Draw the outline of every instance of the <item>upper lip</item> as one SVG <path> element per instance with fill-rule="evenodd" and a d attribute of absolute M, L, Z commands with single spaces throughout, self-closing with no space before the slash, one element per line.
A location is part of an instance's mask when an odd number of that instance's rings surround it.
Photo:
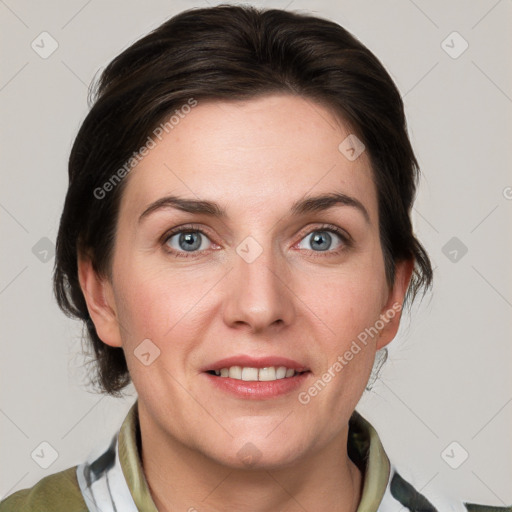
<path fill-rule="evenodd" d="M 223 368 L 229 368 L 233 366 L 248 367 L 256 368 L 275 367 L 283 366 L 290 369 L 293 369 L 298 372 L 308 371 L 309 369 L 303 364 L 288 358 L 276 356 L 255 357 L 248 355 L 237 355 L 222 359 L 208 365 L 201 369 L 203 372 L 215 370 L 219 370 Z"/>

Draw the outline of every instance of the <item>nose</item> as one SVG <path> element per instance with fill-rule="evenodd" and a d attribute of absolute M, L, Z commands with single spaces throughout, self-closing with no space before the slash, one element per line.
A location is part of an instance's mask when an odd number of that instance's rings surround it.
<path fill-rule="evenodd" d="M 291 324 L 295 315 L 294 296 L 290 284 L 291 277 L 284 258 L 275 254 L 267 247 L 253 259 L 255 255 L 261 251 L 262 247 L 256 248 L 250 244 L 245 246 L 242 245 L 234 256 L 234 265 L 232 271 L 228 275 L 224 286 L 225 296 L 223 312 L 225 322 L 229 327 L 244 328 L 250 332 L 259 333 L 279 329 Z M 244 253 L 244 248 L 249 250 Z"/>

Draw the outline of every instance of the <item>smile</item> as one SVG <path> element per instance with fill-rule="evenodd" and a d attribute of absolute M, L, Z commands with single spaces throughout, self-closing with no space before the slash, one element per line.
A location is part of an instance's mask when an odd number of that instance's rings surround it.
<path fill-rule="evenodd" d="M 276 367 L 272 366 L 260 368 L 251 367 L 231 366 L 230 368 L 226 367 L 219 370 L 212 370 L 207 373 L 223 378 L 229 378 L 244 381 L 272 381 L 294 377 L 295 375 L 303 373 L 292 368 L 288 368 L 284 366 L 280 366 Z"/>

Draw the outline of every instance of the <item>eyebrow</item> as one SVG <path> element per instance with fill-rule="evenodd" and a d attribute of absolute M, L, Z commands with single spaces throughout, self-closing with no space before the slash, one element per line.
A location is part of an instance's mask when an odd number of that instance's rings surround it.
<path fill-rule="evenodd" d="M 370 224 L 370 218 L 367 210 L 361 202 L 355 198 L 342 193 L 329 193 L 316 196 L 306 197 L 295 202 L 291 207 L 290 211 L 292 216 L 297 216 L 314 212 L 321 212 L 332 208 L 336 206 L 346 206 L 355 208 L 363 215 L 367 223 Z M 219 204 L 212 201 L 183 198 L 174 195 L 170 195 L 159 199 L 149 205 L 139 217 L 139 223 L 152 213 L 160 209 L 173 208 L 189 213 L 202 214 L 223 219 L 227 218 L 226 210 L 222 208 Z"/>

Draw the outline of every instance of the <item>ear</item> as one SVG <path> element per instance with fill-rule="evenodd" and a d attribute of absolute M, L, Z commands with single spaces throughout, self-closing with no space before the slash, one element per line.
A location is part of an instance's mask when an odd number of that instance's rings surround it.
<path fill-rule="evenodd" d="M 85 257 L 80 257 L 78 261 L 78 274 L 80 285 L 86 301 L 89 314 L 95 326 L 97 334 L 102 341 L 108 345 L 114 347 L 122 347 L 121 335 L 115 305 L 114 295 L 112 286 L 108 279 L 99 276 L 93 267 L 91 260 Z"/>
<path fill-rule="evenodd" d="M 381 311 L 380 319 L 383 321 L 384 325 L 380 332 L 376 348 L 380 349 L 384 347 L 392 341 L 396 335 L 399 327 L 404 300 L 412 275 L 414 267 L 414 260 L 406 260 L 397 263 L 395 271 L 395 278 L 393 286 L 389 293 L 387 301 Z"/>

